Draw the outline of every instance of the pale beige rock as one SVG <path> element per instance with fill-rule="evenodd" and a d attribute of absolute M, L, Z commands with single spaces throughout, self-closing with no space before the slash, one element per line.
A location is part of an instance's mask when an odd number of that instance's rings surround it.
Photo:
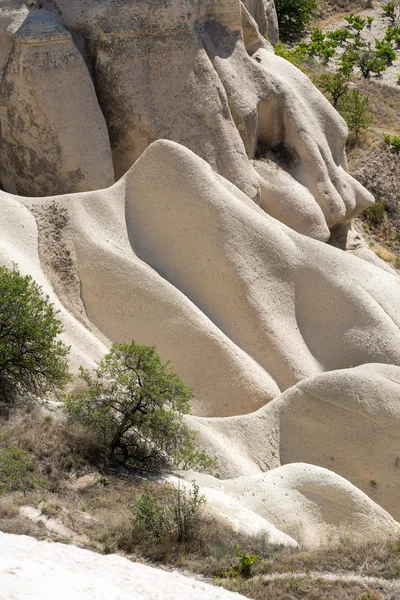
<path fill-rule="evenodd" d="M 330 229 L 348 221 L 372 202 L 371 196 L 348 175 L 344 151 L 347 129 L 339 115 L 304 75 L 284 60 L 275 56 L 261 34 L 277 24 L 272 0 L 246 0 L 245 6 L 238 0 L 169 0 L 160 8 L 158 0 L 137 3 L 126 0 L 119 0 L 111 5 L 104 0 L 57 0 L 58 12 L 48 1 L 41 10 L 34 8 L 21 24 L 21 9 L 14 16 L 14 44 L 0 94 L 0 104 L 4 113 L 2 186 L 9 191 L 34 195 L 59 193 L 105 187 L 113 178 L 108 137 L 102 113 L 107 124 L 116 176 L 121 177 L 152 142 L 160 138 L 173 140 L 189 148 L 271 214 L 299 232 L 323 241 L 328 239 Z M 275 160 L 279 167 L 274 174 L 267 165 L 248 160 L 265 154 Z M 27 127 L 27 116 L 18 105 L 22 97 L 38 125 L 37 129 Z M 9 0 L 0 11 L 0 19 L 7 21 L 13 1 Z M 28 74 L 27 80 L 20 75 L 19 68 Z M 15 128 L 17 122 L 23 126 L 20 134 Z"/>
<path fill-rule="evenodd" d="M 71 346 L 71 366 L 76 373 L 80 365 L 85 365 L 89 368 L 93 368 L 95 361 L 101 358 L 106 350 L 105 344 L 95 335 L 72 316 L 60 302 L 46 278 L 41 266 L 38 253 L 37 227 L 34 217 L 24 205 L 17 199 L 1 191 L 0 196 L 0 264 L 10 267 L 15 264 L 22 273 L 31 275 L 42 287 L 44 291 L 60 312 L 60 316 L 66 332 L 61 336 L 66 343 Z"/>
<path fill-rule="evenodd" d="M 349 536 L 356 542 L 388 541 L 390 535 L 396 537 L 400 532 L 400 525 L 384 510 L 348 481 L 332 472 L 314 465 L 300 464 L 290 464 L 261 475 L 245 477 L 223 482 L 227 494 L 241 501 L 246 508 L 255 512 L 271 522 L 277 527 L 294 538 L 302 545 L 307 547 L 324 546 L 332 542 L 339 542 L 340 537 Z"/>
<path fill-rule="evenodd" d="M 371 364 L 345 370 L 328 372 L 317 377 L 304 380 L 252 415 L 222 419 L 195 419 L 204 444 L 212 454 L 218 457 L 220 475 L 224 477 L 234 477 L 273 469 L 282 464 L 305 462 L 322 466 L 340 474 L 367 494 L 400 521 L 400 368 L 392 365 Z"/>
<path fill-rule="evenodd" d="M 266 35 L 273 45 L 277 44 L 279 40 L 279 32 L 278 23 L 274 0 L 242 0 L 244 5 L 256 21 L 261 35 Z"/>
<path fill-rule="evenodd" d="M 90 321 L 111 340 L 136 339 L 142 343 L 156 343 L 163 357 L 171 360 L 180 374 L 196 390 L 196 414 L 219 416 L 250 413 L 304 378 L 329 370 L 378 361 L 400 365 L 399 299 L 400 280 L 354 257 L 295 233 L 268 216 L 249 199 L 215 173 L 205 162 L 185 148 L 172 142 L 158 141 L 148 149 L 124 178 L 110 190 L 57 199 L 68 210 L 84 304 Z"/>
<path fill-rule="evenodd" d="M 65 29 L 56 10 L 36 9 L 31 11 L 12 37 L 12 49 L 5 68 L 0 86 L 0 179 L 4 188 L 13 193 L 38 196 L 109 187 L 114 181 L 114 172 L 107 128 L 97 100 L 95 90 L 83 58 L 73 43 L 71 34 Z"/>
<path fill-rule="evenodd" d="M 169 478 L 175 485 L 191 487 L 191 481 L 195 480 L 200 488 L 200 493 L 205 496 L 209 509 L 218 517 L 238 531 L 254 535 L 268 534 L 270 543 L 293 547 L 295 539 L 300 546 L 311 547 L 337 545 L 343 537 L 350 537 L 355 543 L 386 541 L 392 536 L 394 540 L 400 532 L 400 525 L 382 508 L 348 481 L 329 470 L 313 465 L 301 463 L 294 463 L 262 473 L 220 481 L 212 477 L 189 472 L 183 474 L 184 482 Z"/>

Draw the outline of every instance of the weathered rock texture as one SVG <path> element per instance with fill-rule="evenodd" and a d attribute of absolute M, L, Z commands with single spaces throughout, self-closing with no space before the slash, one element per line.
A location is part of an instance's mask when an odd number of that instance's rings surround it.
<path fill-rule="evenodd" d="M 22 195 L 40 196 L 96 189 L 109 186 L 115 175 L 121 177 L 153 141 L 162 138 L 180 143 L 208 162 L 213 169 L 259 203 L 263 209 L 301 233 L 326 241 L 332 228 L 344 223 L 373 201 L 368 193 L 346 173 L 344 149 L 346 129 L 340 117 L 303 74 L 275 55 L 260 33 L 276 30 L 274 4 L 266 0 L 247 0 L 245 6 L 238 0 L 169 0 L 161 5 L 158 0 L 135 1 L 118 0 L 111 5 L 103 0 L 74 0 L 40 1 L 29 11 L 21 0 L 10 0 L 0 11 L 2 81 L 0 91 L 1 138 L 0 179 L 5 190 Z"/>
<path fill-rule="evenodd" d="M 273 4 L 230 0 L 114 0 L 61 0 L 26 4 L 11 0 L 0 7 L 0 109 L 1 127 L 0 176 L 4 191 L 0 193 L 0 264 L 17 263 L 23 272 L 31 272 L 61 310 L 66 339 L 72 346 L 72 367 L 93 365 L 111 341 L 134 340 L 143 344 L 156 344 L 163 360 L 171 360 L 179 374 L 196 391 L 190 423 L 199 430 L 204 444 L 216 457 L 223 487 L 207 494 L 215 510 L 239 526 L 241 510 L 255 530 L 263 524 L 281 543 L 325 544 L 331 528 L 351 530 L 355 538 L 382 539 L 398 527 L 400 499 L 400 278 L 395 274 L 325 243 L 333 231 L 339 240 L 353 217 L 374 200 L 346 171 L 346 125 L 305 75 L 276 55 L 259 32 Z"/>

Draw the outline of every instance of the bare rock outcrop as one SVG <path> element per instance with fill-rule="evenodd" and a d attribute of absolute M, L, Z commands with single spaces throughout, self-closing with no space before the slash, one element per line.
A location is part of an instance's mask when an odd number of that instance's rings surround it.
<path fill-rule="evenodd" d="M 119 0 L 111 5 L 103 0 L 61 0 L 38 3 L 29 10 L 17 0 L 9 0 L 0 11 L 4 39 L 8 40 L 1 62 L 5 64 L 0 91 L 0 112 L 3 116 L 0 179 L 5 190 L 23 195 L 50 195 L 108 187 L 116 177 L 123 176 L 150 144 L 160 138 L 172 140 L 189 148 L 273 216 L 303 234 L 326 242 L 332 228 L 347 222 L 372 202 L 371 196 L 347 173 L 344 150 L 347 130 L 338 114 L 302 73 L 275 55 L 261 35 L 276 17 L 272 0 L 249 0 L 244 7 L 239 0 L 169 0 L 161 6 L 158 0 L 137 3 L 126 0 Z M 12 7 L 21 7 L 15 12 L 11 26 L 9 14 Z M 244 11 L 252 21 L 244 23 Z"/>

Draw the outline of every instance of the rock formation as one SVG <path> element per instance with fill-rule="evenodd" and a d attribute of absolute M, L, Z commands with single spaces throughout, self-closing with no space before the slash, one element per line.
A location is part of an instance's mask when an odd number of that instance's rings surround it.
<path fill-rule="evenodd" d="M 208 480 L 209 502 L 221 514 L 236 522 L 244 500 L 255 524 L 266 523 L 286 543 L 324 544 L 331 527 L 352 529 L 355 538 L 382 538 L 399 527 L 400 456 L 400 278 L 368 260 L 366 247 L 359 257 L 324 243 L 347 232 L 352 219 L 374 200 L 348 173 L 345 152 L 347 129 L 340 116 L 304 74 L 275 54 L 260 32 L 276 40 L 273 2 L 248 0 L 114 0 L 43 0 L 36 2 L 8 0 L 0 7 L 0 264 L 17 263 L 21 271 L 31 273 L 61 310 L 73 368 L 93 365 L 111 341 L 134 340 L 153 345 L 195 391 L 191 424 L 199 430 L 204 445 L 216 456 L 222 484 Z"/>
<path fill-rule="evenodd" d="M 30 600 L 34 599 L 51 600 L 55 598 L 67 598 L 71 600 L 122 600 L 160 600 L 192 600 L 195 596 L 197 600 L 244 600 L 243 596 L 174 573 L 152 568 L 115 555 L 102 556 L 89 551 L 59 543 L 51 544 L 24 536 L 8 535 L 0 532 L 0 576 L 2 584 L 0 588 L 0 600 Z"/>

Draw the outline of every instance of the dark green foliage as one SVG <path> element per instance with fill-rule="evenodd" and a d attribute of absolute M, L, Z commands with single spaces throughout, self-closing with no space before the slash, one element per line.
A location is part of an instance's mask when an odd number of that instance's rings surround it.
<path fill-rule="evenodd" d="M 346 121 L 350 131 L 358 140 L 360 134 L 368 130 L 372 122 L 372 114 L 370 110 L 370 106 L 369 97 L 363 95 L 356 89 L 344 97 L 341 109 L 341 112 Z"/>
<path fill-rule="evenodd" d="M 94 374 L 81 368 L 81 377 L 87 385 L 83 390 L 66 398 L 65 409 L 70 419 L 81 424 L 98 435 L 107 451 L 113 458 L 142 469 L 164 469 L 176 467 L 185 468 L 205 469 L 211 466 L 212 462 L 207 456 L 196 449 L 197 438 L 195 433 L 189 430 L 184 423 L 182 415 L 190 413 L 190 401 L 193 396 L 192 390 L 171 370 L 169 363 L 163 364 L 154 347 L 140 346 L 133 341 L 129 344 L 114 344 L 111 350 L 100 363 Z"/>
<path fill-rule="evenodd" d="M 199 487 L 193 480 L 192 488 L 178 487 L 168 484 L 157 490 L 150 486 L 146 486 L 143 494 L 131 508 L 132 515 L 133 535 L 143 540 L 147 538 L 150 542 L 162 543 L 168 540 L 175 540 L 179 542 L 188 542 L 194 538 L 199 531 L 202 509 L 205 503 L 205 497 L 200 495 Z"/>
<path fill-rule="evenodd" d="M 345 76 L 349 77 L 354 70 L 354 68 L 358 65 L 359 59 L 359 53 L 354 47 L 349 45 L 345 49 L 345 50 L 338 60 L 339 64 L 339 72 Z"/>
<path fill-rule="evenodd" d="M 373 225 L 377 225 L 384 219 L 386 212 L 385 204 L 383 202 L 379 201 L 365 211 L 364 214 L 368 222 Z"/>
<path fill-rule="evenodd" d="M 0 496 L 12 492 L 21 491 L 25 493 L 31 491 L 42 488 L 45 484 L 45 480 L 39 473 L 37 464 L 28 452 L 14 447 L 9 448 L 0 448 Z"/>
<path fill-rule="evenodd" d="M 378 53 L 371 48 L 366 48 L 358 53 L 357 66 L 359 67 L 364 78 L 368 78 L 371 73 L 379 74 L 387 68 L 386 64 L 386 60 L 378 55 Z"/>
<path fill-rule="evenodd" d="M 316 6 L 315 0 L 276 0 L 275 2 L 278 18 L 280 31 L 283 36 L 299 38 L 303 35 L 312 18 L 312 14 Z"/>
<path fill-rule="evenodd" d="M 63 331 L 61 322 L 57 318 L 57 312 L 47 296 L 43 296 L 42 289 L 28 276 L 22 276 L 16 268 L 10 269 L 0 266 L 0 402 L 11 402 L 20 396 L 42 396 L 54 388 L 63 387 L 69 379 L 67 357 L 70 350 L 57 338 Z"/>

